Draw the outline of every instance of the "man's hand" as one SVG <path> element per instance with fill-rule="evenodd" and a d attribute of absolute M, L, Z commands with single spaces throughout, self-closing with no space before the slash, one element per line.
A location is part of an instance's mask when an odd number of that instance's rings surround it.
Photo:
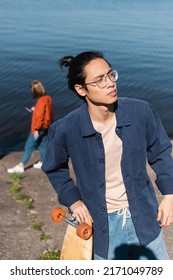
<path fill-rule="evenodd" d="M 73 214 L 76 218 L 79 223 L 84 222 L 90 225 L 91 225 L 92 221 L 93 221 L 91 216 L 87 208 L 84 203 L 80 200 L 78 200 L 78 201 L 71 205 L 70 208 L 70 209 L 73 213 Z"/>
<path fill-rule="evenodd" d="M 165 195 L 158 208 L 158 210 L 157 221 L 161 221 L 160 227 L 166 227 L 173 223 L 173 195 Z"/>

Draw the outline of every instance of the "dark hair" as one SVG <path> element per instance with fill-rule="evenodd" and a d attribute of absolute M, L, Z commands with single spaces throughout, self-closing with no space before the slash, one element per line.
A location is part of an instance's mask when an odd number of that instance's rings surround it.
<path fill-rule="evenodd" d="M 61 58 L 59 62 L 59 64 L 61 67 L 61 68 L 65 67 L 69 67 L 68 76 L 67 74 L 68 82 L 68 88 L 73 91 L 76 92 L 75 90 L 75 86 L 76 84 L 80 84 L 81 85 L 87 89 L 85 85 L 85 81 L 86 75 L 84 70 L 86 65 L 93 60 L 99 58 L 104 59 L 103 54 L 99 52 L 95 51 L 86 51 L 88 52 L 83 52 L 79 54 L 75 57 L 71 56 L 66 56 Z M 83 99 L 86 99 L 82 97 L 80 97 Z"/>
<path fill-rule="evenodd" d="M 46 95 L 45 87 L 43 85 L 40 81 L 36 80 L 32 82 L 30 86 L 33 98 L 36 99 L 41 97 L 42 96 Z"/>

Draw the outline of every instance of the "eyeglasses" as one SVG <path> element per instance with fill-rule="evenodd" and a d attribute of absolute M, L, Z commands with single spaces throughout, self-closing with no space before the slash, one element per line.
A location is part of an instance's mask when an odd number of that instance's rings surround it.
<path fill-rule="evenodd" d="M 88 85 L 97 86 L 102 89 L 102 88 L 106 87 L 107 80 L 107 76 L 108 77 L 110 81 L 115 82 L 117 81 L 118 77 L 118 72 L 115 70 L 110 71 L 108 74 L 102 75 L 100 76 L 97 81 L 83 84 L 86 85 Z"/>

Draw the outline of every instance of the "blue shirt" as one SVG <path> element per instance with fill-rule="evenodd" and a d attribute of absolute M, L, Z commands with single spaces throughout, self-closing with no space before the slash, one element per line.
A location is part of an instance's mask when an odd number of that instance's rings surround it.
<path fill-rule="evenodd" d="M 108 217 L 105 196 L 105 161 L 104 148 L 101 134 L 96 131 L 93 126 L 88 111 L 87 105 L 85 102 L 82 106 L 72 112 L 62 119 L 53 123 L 49 131 L 46 155 L 42 167 L 58 194 L 58 198 L 60 203 L 68 207 L 80 199 L 85 203 L 93 219 L 94 239 L 94 253 L 104 258 L 107 258 L 108 246 Z M 123 151 L 121 165 L 123 178 L 126 189 L 132 219 L 141 245 L 145 246 L 157 237 L 160 231 L 159 223 L 156 219 L 158 210 L 158 205 L 154 189 L 146 170 L 146 160 L 156 173 L 156 184 L 162 194 L 173 194 L 173 162 L 171 154 L 172 145 L 165 131 L 157 114 L 150 106 L 147 102 L 126 98 L 119 98 L 115 105 L 115 111 L 117 123 L 115 132 L 121 138 L 123 145 Z M 68 161 L 70 157 L 76 177 L 76 184 L 71 178 L 69 174 Z"/>

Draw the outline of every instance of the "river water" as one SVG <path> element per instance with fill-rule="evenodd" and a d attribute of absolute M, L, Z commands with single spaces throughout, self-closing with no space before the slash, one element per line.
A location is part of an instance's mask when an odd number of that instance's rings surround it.
<path fill-rule="evenodd" d="M 58 65 L 58 60 L 65 55 L 75 55 L 82 51 L 91 50 L 101 51 L 119 73 L 119 79 L 117 83 L 119 96 L 128 96 L 149 101 L 158 113 L 169 136 L 173 137 L 173 47 L 172 29 L 173 25 L 173 0 L 129 0 L 89 0 L 85 1 L 75 0 L 36 0 L 17 0 L 13 1 L 7 0 L 0 0 L 0 61 L 1 65 L 0 70 L 0 154 L 22 150 L 30 128 L 31 115 L 25 110 L 25 106 L 30 106 L 34 105 L 31 95 L 29 86 L 33 80 L 38 79 L 42 81 L 48 92 L 53 98 L 55 110 L 55 119 L 59 119 L 82 103 L 76 95 L 67 89 L 66 71 L 61 71 Z"/>

